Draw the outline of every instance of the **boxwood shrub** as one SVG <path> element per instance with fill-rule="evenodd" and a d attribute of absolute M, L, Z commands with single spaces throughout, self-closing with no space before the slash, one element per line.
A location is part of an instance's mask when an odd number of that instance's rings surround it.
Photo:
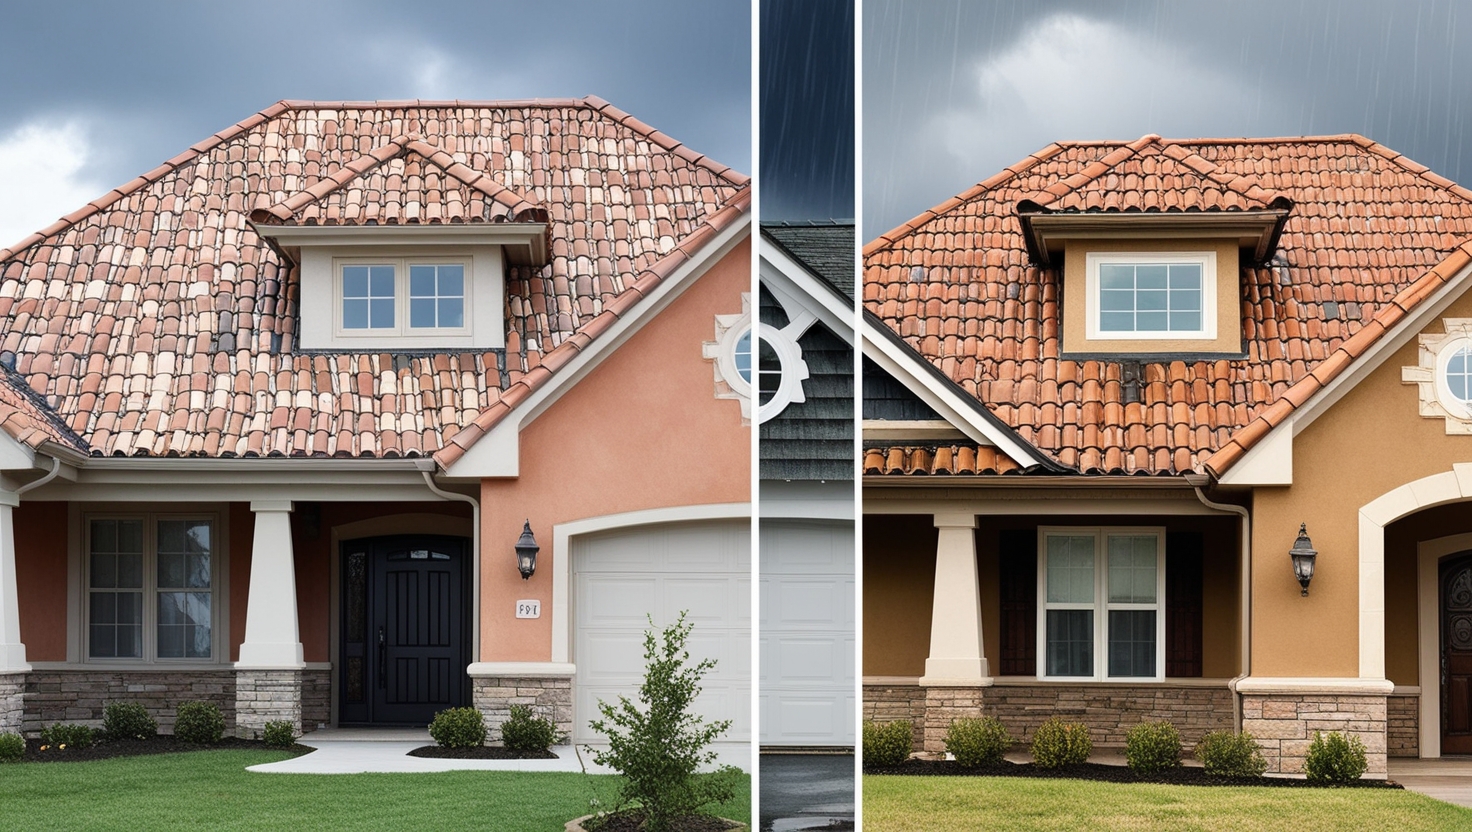
<path fill-rule="evenodd" d="M 0 763 L 17 763 L 22 760 L 25 750 L 25 741 L 19 734 L 11 733 L 0 733 Z"/>
<path fill-rule="evenodd" d="M 108 739 L 149 739 L 157 735 L 157 723 L 141 703 L 109 703 L 104 709 L 103 730 Z"/>
<path fill-rule="evenodd" d="M 913 741 L 912 724 L 907 719 L 882 724 L 874 721 L 866 721 L 863 726 L 862 739 L 863 762 L 867 765 L 886 767 L 896 766 L 905 762 L 910 755 Z"/>
<path fill-rule="evenodd" d="M 946 749 L 961 767 L 972 768 L 997 765 L 1003 761 L 1003 756 L 1014 742 L 1000 721 L 994 717 L 956 719 L 952 721 L 944 741 Z"/>
<path fill-rule="evenodd" d="M 536 717 L 529 706 L 517 704 L 511 706 L 509 719 L 501 725 L 503 745 L 510 751 L 524 752 L 546 751 L 556 742 L 556 729 L 554 723 L 546 717 Z"/>
<path fill-rule="evenodd" d="M 59 747 L 64 745 L 69 748 L 83 749 L 91 746 L 95 740 L 96 730 L 87 725 L 58 723 L 43 729 L 40 734 L 41 741 L 44 745 Z"/>
<path fill-rule="evenodd" d="M 1130 769 L 1142 774 L 1156 774 L 1179 766 L 1182 753 L 1182 746 L 1179 733 L 1169 721 L 1156 722 L 1145 722 L 1135 726 L 1126 734 L 1126 761 Z"/>
<path fill-rule="evenodd" d="M 1035 764 L 1040 769 L 1052 769 L 1086 762 L 1092 751 L 1092 743 L 1086 726 L 1078 723 L 1068 723 L 1057 717 L 1052 717 L 1043 723 L 1035 733 L 1031 748 Z"/>
<path fill-rule="evenodd" d="M 1195 747 L 1195 757 L 1202 763 L 1207 774 L 1219 776 L 1241 778 L 1260 777 L 1266 769 L 1267 764 L 1256 741 L 1249 732 L 1236 733 L 1224 730 L 1206 733 Z"/>
<path fill-rule="evenodd" d="M 290 747 L 295 743 L 296 735 L 293 722 L 285 720 L 278 720 L 265 723 L 262 734 L 263 743 L 269 748 L 285 749 Z"/>
<path fill-rule="evenodd" d="M 1319 783 L 1344 785 L 1359 779 L 1368 768 L 1366 750 L 1361 740 L 1356 736 L 1343 734 L 1337 731 L 1326 734 L 1316 731 L 1305 761 L 1305 772 L 1309 781 Z"/>
<path fill-rule="evenodd" d="M 439 746 L 449 748 L 474 747 L 484 745 L 486 738 L 486 730 L 483 717 L 474 707 L 447 708 L 436 713 L 429 728 L 429 733 Z"/>
<path fill-rule="evenodd" d="M 177 739 L 187 742 L 201 744 L 217 744 L 223 739 L 225 724 L 224 718 L 218 707 L 214 703 L 199 701 L 181 703 L 177 708 L 177 716 L 174 729 L 174 735 Z"/>

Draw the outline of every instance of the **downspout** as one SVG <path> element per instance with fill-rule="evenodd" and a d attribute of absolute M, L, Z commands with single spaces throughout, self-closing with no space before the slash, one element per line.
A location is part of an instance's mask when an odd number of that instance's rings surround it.
<path fill-rule="evenodd" d="M 48 473 L 41 478 L 18 488 L 13 492 L 18 498 L 21 494 L 45 485 L 55 478 L 60 473 L 61 461 L 59 457 L 52 457 L 52 467 L 49 473 Z"/>
<path fill-rule="evenodd" d="M 472 663 L 480 661 L 481 655 L 479 650 L 480 632 L 480 600 L 481 584 L 480 580 L 481 560 L 480 542 L 481 536 L 480 503 L 474 497 L 441 489 L 432 481 L 433 472 L 425 469 L 422 473 L 426 485 L 432 493 L 444 499 L 469 503 L 472 508 L 473 537 L 472 542 L 472 606 L 475 624 L 473 628 L 471 644 Z"/>
<path fill-rule="evenodd" d="M 1188 481 L 1193 487 L 1198 500 L 1207 507 L 1215 510 L 1237 514 L 1241 519 L 1241 546 L 1240 563 L 1242 588 L 1240 602 L 1241 672 L 1227 683 L 1233 695 L 1234 730 L 1240 732 L 1242 728 L 1242 710 L 1241 697 L 1237 693 L 1237 686 L 1240 681 L 1250 675 L 1251 665 L 1251 554 L 1250 536 L 1251 528 L 1250 514 L 1246 508 L 1232 504 L 1215 502 L 1206 497 L 1202 487 L 1210 481 L 1204 477 L 1200 478 L 1200 485 L 1189 476 Z"/>

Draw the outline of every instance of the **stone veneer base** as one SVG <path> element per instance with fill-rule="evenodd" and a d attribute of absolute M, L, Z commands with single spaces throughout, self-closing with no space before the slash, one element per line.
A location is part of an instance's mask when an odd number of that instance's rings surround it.
<path fill-rule="evenodd" d="M 320 727 L 327 727 L 331 725 L 332 695 L 331 687 L 333 670 L 329 669 L 306 669 L 301 672 L 301 727 L 303 732 L 315 730 Z"/>
<path fill-rule="evenodd" d="M 511 706 L 520 704 L 531 707 L 535 715 L 551 719 L 556 727 L 559 743 L 572 735 L 572 678 L 568 676 L 519 676 L 515 677 L 472 677 L 474 707 L 482 714 L 486 722 L 489 744 L 499 745 L 501 726 L 509 717 Z"/>
<path fill-rule="evenodd" d="M 1417 758 L 1420 754 L 1419 710 L 1420 706 L 1420 697 L 1416 694 L 1392 694 L 1387 700 L 1387 756 L 1394 758 Z"/>
<path fill-rule="evenodd" d="M 1243 728 L 1256 738 L 1268 763 L 1268 773 L 1302 774 L 1307 751 L 1316 731 L 1338 731 L 1357 736 L 1364 744 L 1369 765 L 1365 777 L 1383 780 L 1387 775 L 1387 695 L 1289 694 L 1243 694 Z"/>
<path fill-rule="evenodd" d="M 24 707 L 24 697 L 26 674 L 21 672 L 0 674 L 0 733 L 20 733 L 23 727 Z"/>
<path fill-rule="evenodd" d="M 296 734 L 301 735 L 303 710 L 303 670 L 236 670 L 236 736 L 248 739 L 260 738 L 267 722 L 286 721 L 291 723 Z"/>
<path fill-rule="evenodd" d="M 236 709 L 236 671 L 231 668 L 202 670 L 182 666 L 171 670 L 89 670 L 85 669 L 35 670 L 23 675 L 25 688 L 22 726 L 25 733 L 34 737 L 46 726 L 56 723 L 84 723 L 100 728 L 105 705 L 116 702 L 135 702 L 143 705 L 157 722 L 161 733 L 172 733 L 178 704 L 189 701 L 207 701 L 217 705 L 225 718 L 227 732 L 233 731 Z"/>

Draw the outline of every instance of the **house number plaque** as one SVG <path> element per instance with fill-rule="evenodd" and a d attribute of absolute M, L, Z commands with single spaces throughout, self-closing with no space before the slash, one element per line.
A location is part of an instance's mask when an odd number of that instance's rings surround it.
<path fill-rule="evenodd" d="M 540 600 L 518 600 L 516 603 L 516 618 L 521 619 L 533 619 L 540 618 Z"/>

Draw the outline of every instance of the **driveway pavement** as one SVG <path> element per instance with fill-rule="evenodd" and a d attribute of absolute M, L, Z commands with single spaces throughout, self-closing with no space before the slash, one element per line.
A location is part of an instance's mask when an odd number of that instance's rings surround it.
<path fill-rule="evenodd" d="M 759 763 L 760 831 L 765 832 L 795 832 L 799 830 L 854 830 L 855 802 L 855 757 L 851 754 L 762 754 Z"/>

